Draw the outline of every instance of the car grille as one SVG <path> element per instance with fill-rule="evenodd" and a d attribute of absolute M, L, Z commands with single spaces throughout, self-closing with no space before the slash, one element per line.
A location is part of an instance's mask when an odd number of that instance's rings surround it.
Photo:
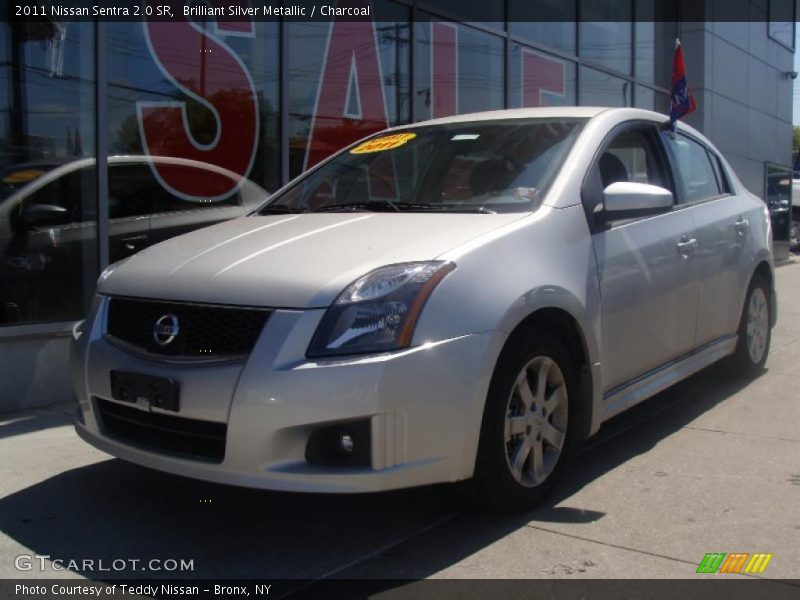
<path fill-rule="evenodd" d="M 270 310 L 120 298 L 111 298 L 109 302 L 106 335 L 114 340 L 120 341 L 137 349 L 152 354 L 173 357 L 204 359 L 245 356 L 250 353 L 270 314 Z M 175 315 L 179 324 L 179 331 L 169 343 L 162 345 L 157 343 L 154 333 L 155 322 L 168 315 Z"/>
<path fill-rule="evenodd" d="M 227 429 L 226 424 L 173 416 L 149 412 L 118 404 L 102 399 L 96 399 L 97 405 L 103 428 L 108 436 L 147 450 L 154 450 L 179 455 L 190 458 L 219 463 L 224 460 Z"/>

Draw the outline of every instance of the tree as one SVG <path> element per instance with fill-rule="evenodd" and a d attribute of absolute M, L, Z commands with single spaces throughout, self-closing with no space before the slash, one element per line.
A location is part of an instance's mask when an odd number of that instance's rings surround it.
<path fill-rule="evenodd" d="M 793 156 L 796 156 L 800 150 L 800 126 L 793 126 Z"/>

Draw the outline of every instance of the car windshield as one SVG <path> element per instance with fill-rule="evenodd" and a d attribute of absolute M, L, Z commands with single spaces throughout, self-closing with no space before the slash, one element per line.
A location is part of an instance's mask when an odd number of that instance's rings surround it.
<path fill-rule="evenodd" d="M 259 215 L 284 213 L 368 211 L 448 212 L 481 212 L 488 213 L 529 211 L 537 207 L 586 120 L 558 118 L 554 119 L 521 119 L 432 125 L 381 133 L 352 147 L 310 173 L 284 192 L 272 198 L 253 214 Z"/>

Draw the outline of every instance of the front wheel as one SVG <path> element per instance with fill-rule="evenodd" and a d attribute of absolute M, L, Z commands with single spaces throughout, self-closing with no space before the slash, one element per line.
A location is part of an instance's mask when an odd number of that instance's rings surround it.
<path fill-rule="evenodd" d="M 753 278 L 749 288 L 739 326 L 737 347 L 731 358 L 732 367 L 739 373 L 747 377 L 754 377 L 762 372 L 768 356 L 771 338 L 771 309 L 770 298 L 771 290 L 763 277 L 757 274 Z"/>
<path fill-rule="evenodd" d="M 552 489 L 563 471 L 572 444 L 573 420 L 570 399 L 576 397 L 576 381 L 574 364 L 562 343 L 548 334 L 534 334 L 527 338 L 521 336 L 511 341 L 499 360 L 490 387 L 485 408 L 474 477 L 470 483 L 475 499 L 482 505 L 506 512 L 528 509 L 541 502 Z"/>

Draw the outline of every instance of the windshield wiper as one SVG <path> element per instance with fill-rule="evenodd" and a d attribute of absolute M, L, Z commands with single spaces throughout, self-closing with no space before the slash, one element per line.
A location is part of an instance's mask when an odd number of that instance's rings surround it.
<path fill-rule="evenodd" d="M 284 205 L 277 205 L 268 205 L 258 210 L 255 214 L 260 216 L 270 214 L 296 214 L 301 213 L 306 211 L 299 209 Z"/>
<path fill-rule="evenodd" d="M 451 212 L 495 214 L 497 212 L 484 206 L 455 204 L 398 202 L 380 201 L 361 201 L 348 203 L 328 205 L 312 210 L 295 208 L 284 205 L 268 205 L 259 210 L 255 215 L 280 214 L 293 214 L 323 212 L 348 212 L 360 210 L 378 212 Z"/>
<path fill-rule="evenodd" d="M 385 212 L 389 211 L 396 212 L 399 210 L 396 204 L 386 201 L 363 201 L 356 202 L 328 205 L 313 210 L 308 212 L 335 212 L 340 211 L 345 212 L 359 210 L 364 210 L 376 212 Z"/>
<path fill-rule="evenodd" d="M 401 202 L 396 204 L 398 210 L 419 211 L 453 212 L 472 213 L 478 213 L 495 214 L 497 212 L 482 205 L 472 205 L 452 203 L 409 203 Z"/>

